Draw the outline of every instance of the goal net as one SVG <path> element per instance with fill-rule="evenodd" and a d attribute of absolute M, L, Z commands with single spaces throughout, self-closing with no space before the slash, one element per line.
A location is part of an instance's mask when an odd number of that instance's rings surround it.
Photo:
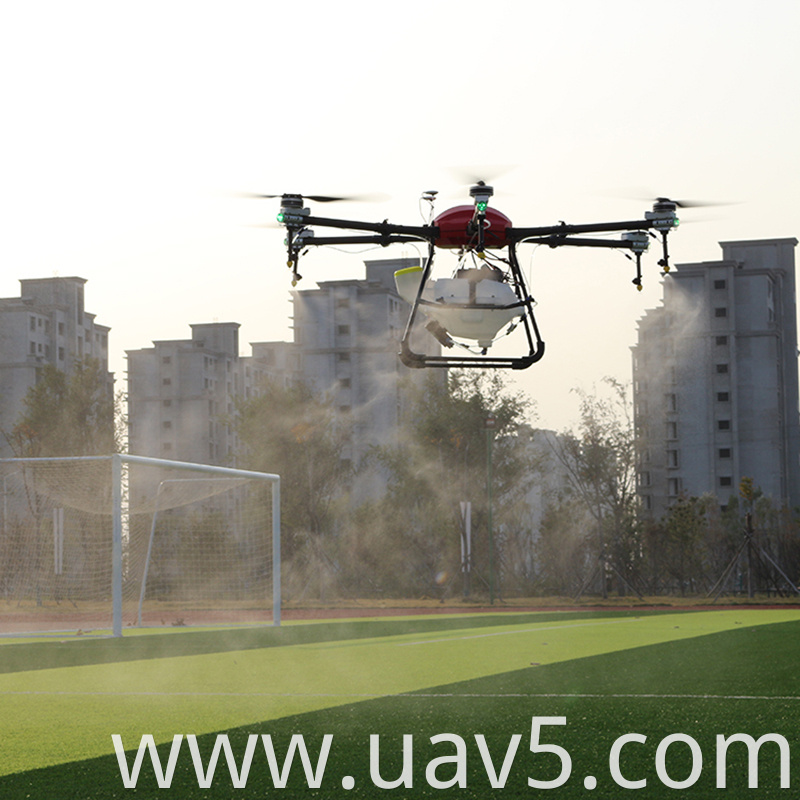
<path fill-rule="evenodd" d="M 280 547 L 279 476 L 271 474 L 134 456 L 117 455 L 105 457 L 0 460 L 1 501 L 0 512 L 0 634 L 50 630 L 110 630 L 118 637 L 127 627 L 271 623 L 280 625 Z"/>

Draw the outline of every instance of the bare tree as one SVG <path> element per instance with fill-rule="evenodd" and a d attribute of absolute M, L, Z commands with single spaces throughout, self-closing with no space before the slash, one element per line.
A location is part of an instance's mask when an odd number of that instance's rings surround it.
<path fill-rule="evenodd" d="M 596 546 L 601 574 L 601 589 L 603 596 L 607 595 L 607 572 L 612 571 L 623 584 L 633 586 L 641 555 L 641 544 L 636 518 L 634 437 L 627 386 L 612 378 L 607 378 L 603 381 L 611 388 L 611 397 L 603 397 L 576 389 L 580 397 L 580 421 L 576 431 L 567 432 L 553 440 L 555 453 L 565 471 L 572 491 L 595 522 Z"/>

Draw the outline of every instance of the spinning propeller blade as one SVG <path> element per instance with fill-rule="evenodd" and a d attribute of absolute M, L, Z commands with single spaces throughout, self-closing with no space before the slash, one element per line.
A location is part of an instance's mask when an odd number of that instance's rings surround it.
<path fill-rule="evenodd" d="M 731 205 L 731 203 L 725 203 L 714 201 L 686 200 L 676 200 L 666 197 L 657 197 L 651 199 L 651 202 L 658 203 L 673 203 L 679 208 L 690 208 L 709 207 L 727 205 Z"/>
<path fill-rule="evenodd" d="M 300 195 L 298 194 L 294 197 L 300 197 L 305 200 L 309 200 L 322 203 L 346 201 L 353 202 L 363 202 L 367 203 L 378 202 L 382 202 L 387 199 L 386 195 L 376 194 L 341 195 L 337 196 L 327 195 Z M 241 193 L 239 196 L 247 198 L 262 199 L 280 199 L 284 197 L 284 194 Z"/>

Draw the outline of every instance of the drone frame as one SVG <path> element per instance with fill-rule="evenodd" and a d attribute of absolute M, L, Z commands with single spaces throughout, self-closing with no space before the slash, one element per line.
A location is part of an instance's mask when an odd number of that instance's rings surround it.
<path fill-rule="evenodd" d="M 431 304 L 421 297 L 432 270 L 435 251 L 434 243 L 429 243 L 428 255 L 425 261 L 416 296 L 409 315 L 401 342 L 401 349 L 399 356 L 404 365 L 411 368 L 435 367 L 454 368 L 471 367 L 525 369 L 542 358 L 545 351 L 545 344 L 540 335 L 533 310 L 533 299 L 527 292 L 527 288 L 516 255 L 516 246 L 512 243 L 508 248 L 508 261 L 518 301 L 514 305 L 524 309 L 521 317 L 529 348 L 528 354 L 520 357 L 504 357 L 485 354 L 468 356 L 458 354 L 437 356 L 414 352 L 411 348 L 411 335 L 419 307 Z M 477 308 L 474 304 L 457 304 L 447 303 L 448 307 Z M 491 310 L 503 307 L 491 306 Z"/>
<path fill-rule="evenodd" d="M 407 367 L 469 367 L 525 369 L 541 359 L 545 350 L 534 315 L 533 303 L 517 258 L 517 245 L 522 244 L 543 244 L 553 248 L 568 246 L 624 249 L 632 252 L 636 263 L 636 276 L 632 282 L 640 291 L 642 287 L 641 256 L 648 249 L 649 239 L 656 231 L 661 234 L 662 256 L 658 263 L 664 272 L 670 272 L 667 236 L 678 224 L 676 209 L 680 204 L 667 198 L 657 198 L 651 212 L 646 212 L 643 219 L 627 221 L 573 225 L 562 222 L 549 226 L 518 228 L 508 225 L 502 233 L 502 241 L 487 241 L 491 223 L 487 220 L 489 199 L 493 194 L 493 188 L 480 181 L 469 190 L 474 202 L 474 211 L 464 230 L 458 234 L 463 237 L 461 252 L 473 252 L 482 260 L 487 250 L 507 249 L 510 273 L 517 300 L 512 306 L 483 308 L 510 308 L 518 305 L 522 310 L 521 318 L 528 345 L 528 354 L 516 357 L 489 356 L 486 347 L 481 355 L 430 355 L 414 352 L 411 347 L 411 334 L 420 308 L 432 304 L 421 296 L 432 271 L 436 248 L 443 232 L 438 222 L 449 212 L 442 213 L 429 225 L 407 226 L 384 222 L 367 222 L 315 216 L 304 205 L 304 196 L 297 194 L 281 195 L 281 209 L 277 219 L 287 230 L 288 267 L 292 270 L 293 286 L 301 277 L 297 271 L 300 256 L 310 247 L 368 244 L 384 246 L 397 243 L 427 242 L 428 250 L 415 300 L 412 305 L 401 341 L 400 359 Z M 358 232 L 350 235 L 316 236 L 314 227 Z M 586 238 L 590 233 L 622 233 L 620 239 Z M 323 201 L 336 198 L 307 197 Z M 461 305 L 448 303 L 447 307 L 452 308 Z M 473 303 L 463 308 L 477 308 Z"/>

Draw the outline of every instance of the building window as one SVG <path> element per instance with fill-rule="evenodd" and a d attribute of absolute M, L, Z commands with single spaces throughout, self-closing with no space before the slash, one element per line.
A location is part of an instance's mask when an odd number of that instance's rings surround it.
<path fill-rule="evenodd" d="M 63 361 L 65 357 L 65 352 L 64 347 L 58 347 L 58 360 Z"/>
<path fill-rule="evenodd" d="M 718 430 L 730 430 L 731 425 L 730 424 L 730 420 L 718 420 L 717 423 Z"/>
<path fill-rule="evenodd" d="M 36 352 L 36 343 L 34 342 L 30 342 L 30 354 L 35 356 Z"/>
<path fill-rule="evenodd" d="M 337 360 L 340 362 L 349 362 L 350 360 L 350 353 L 338 353 L 337 356 Z"/>
<path fill-rule="evenodd" d="M 639 473 L 639 485 L 642 487 L 649 487 L 651 484 L 650 471 L 643 471 Z"/>
<path fill-rule="evenodd" d="M 347 377 L 339 379 L 339 382 L 340 388 L 346 389 L 351 387 L 351 379 Z"/>
<path fill-rule="evenodd" d="M 677 429 L 677 422 L 667 422 L 667 439 L 674 440 L 678 438 Z"/>
<path fill-rule="evenodd" d="M 722 279 L 718 279 L 714 281 L 714 289 L 725 289 L 726 287 L 726 280 Z"/>
<path fill-rule="evenodd" d="M 171 378 L 162 378 L 162 385 L 165 386 L 170 386 L 171 384 Z"/>
<path fill-rule="evenodd" d="M 727 307 L 717 307 L 714 309 L 715 317 L 721 318 L 727 317 Z"/>
<path fill-rule="evenodd" d="M 718 451 L 718 455 L 720 459 L 731 459 L 731 448 L 720 448 Z"/>
<path fill-rule="evenodd" d="M 30 330 L 35 332 L 36 328 L 36 318 L 32 316 L 31 318 L 30 316 Z"/>
<path fill-rule="evenodd" d="M 350 334 L 350 325 L 338 325 L 337 330 L 338 334 L 344 336 Z"/>
<path fill-rule="evenodd" d="M 339 298 L 336 302 L 336 307 L 342 309 L 346 309 L 350 307 L 350 303 L 349 298 Z"/>
<path fill-rule="evenodd" d="M 59 336 L 63 336 L 65 332 L 65 327 L 63 322 L 58 322 L 58 334 Z"/>
<path fill-rule="evenodd" d="M 732 476 L 721 476 L 719 480 L 720 487 L 728 487 L 732 486 Z"/>
<path fill-rule="evenodd" d="M 666 408 L 668 412 L 677 412 L 677 395 L 674 393 L 669 393 L 665 395 L 665 402 Z"/>
<path fill-rule="evenodd" d="M 720 402 L 729 402 L 729 393 L 727 392 L 718 392 L 717 395 L 717 401 Z"/>
<path fill-rule="evenodd" d="M 668 481 L 668 492 L 670 497 L 677 497 L 681 492 L 681 478 L 669 478 Z"/>
<path fill-rule="evenodd" d="M 163 408 L 164 407 L 171 407 L 172 403 L 172 399 L 166 399 L 162 401 Z"/>
<path fill-rule="evenodd" d="M 172 421 L 168 420 L 166 420 L 162 422 L 162 428 L 165 429 L 171 429 L 172 427 Z"/>
<path fill-rule="evenodd" d="M 163 365 L 167 365 L 171 364 L 172 358 L 171 360 L 171 356 L 167 355 L 168 356 L 163 356 L 161 360 Z"/>
<path fill-rule="evenodd" d="M 716 367 L 716 372 L 719 374 L 727 374 L 728 372 L 728 367 L 729 365 L 725 363 L 721 363 L 723 364 L 717 364 Z"/>
<path fill-rule="evenodd" d="M 728 337 L 724 335 L 720 335 L 722 336 L 717 336 L 715 337 L 716 345 L 720 346 L 724 346 L 728 344 Z"/>
<path fill-rule="evenodd" d="M 667 466 L 670 468 L 677 468 L 679 465 L 678 451 L 673 449 L 671 450 L 667 450 Z"/>

